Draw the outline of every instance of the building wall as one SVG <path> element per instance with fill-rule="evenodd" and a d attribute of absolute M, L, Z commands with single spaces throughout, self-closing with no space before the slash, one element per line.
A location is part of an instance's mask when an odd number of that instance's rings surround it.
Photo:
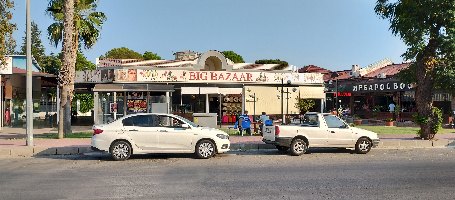
<path fill-rule="evenodd" d="M 256 106 L 256 115 L 258 115 L 262 112 L 266 112 L 268 114 L 281 114 L 281 87 L 263 86 L 246 86 L 245 88 L 246 98 L 245 109 L 250 113 L 248 114 L 253 114 L 254 110 L 254 102 L 248 102 L 254 100 L 248 95 L 252 95 L 255 93 L 257 99 Z M 286 115 L 286 108 L 288 104 L 288 113 L 291 114 L 298 113 L 298 109 L 294 106 L 297 101 L 298 93 L 298 87 L 283 87 L 284 92 L 289 91 L 289 100 L 286 99 L 286 93 L 283 94 L 284 97 L 283 102 L 283 111 Z M 292 92 L 293 88 L 296 88 L 296 92 Z"/>

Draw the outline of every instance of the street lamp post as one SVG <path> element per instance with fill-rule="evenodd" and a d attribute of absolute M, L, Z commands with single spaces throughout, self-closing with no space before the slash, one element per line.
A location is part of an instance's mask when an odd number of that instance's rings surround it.
<path fill-rule="evenodd" d="M 256 111 L 255 113 L 256 109 L 255 105 L 257 100 L 256 97 L 255 93 L 252 94 L 254 95 L 248 95 L 252 98 L 254 99 L 251 101 L 247 101 L 249 102 L 253 102 L 253 122 L 255 122 Z"/>
<path fill-rule="evenodd" d="M 337 77 L 339 76 L 337 72 L 333 72 L 331 75 L 331 78 L 334 79 L 335 79 L 335 93 L 334 98 L 336 99 L 335 102 L 335 108 L 337 115 L 339 114 L 338 111 L 338 100 L 339 102 L 338 97 L 338 79 Z"/>

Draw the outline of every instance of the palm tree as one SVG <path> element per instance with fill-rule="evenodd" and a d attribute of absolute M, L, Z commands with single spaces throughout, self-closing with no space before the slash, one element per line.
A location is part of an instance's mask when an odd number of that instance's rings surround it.
<path fill-rule="evenodd" d="M 47 10 L 48 14 L 53 17 L 56 22 L 52 24 L 48 27 L 48 35 L 52 45 L 58 46 L 59 42 L 63 42 L 63 64 L 59 74 L 59 86 L 61 89 L 61 100 L 59 112 L 59 126 L 58 128 L 59 138 L 63 138 L 64 134 L 71 133 L 71 101 L 73 96 L 74 86 L 75 70 L 76 54 L 82 43 L 87 50 L 95 44 L 99 37 L 101 26 L 106 19 L 104 13 L 100 12 L 96 12 L 97 0 L 50 0 Z"/>
<path fill-rule="evenodd" d="M 85 49 L 90 49 L 94 45 L 98 39 L 100 34 L 101 27 L 107 18 L 103 12 L 96 12 L 97 4 L 98 0 L 75 0 L 74 17 L 75 35 L 77 39 L 75 44 L 75 48 L 79 48 L 81 43 L 84 44 Z M 63 38 L 63 21 L 64 15 L 63 8 L 64 0 L 50 0 L 49 5 L 47 9 L 48 14 L 56 21 L 48 27 L 48 35 L 52 45 L 58 46 L 59 42 L 61 42 Z"/>

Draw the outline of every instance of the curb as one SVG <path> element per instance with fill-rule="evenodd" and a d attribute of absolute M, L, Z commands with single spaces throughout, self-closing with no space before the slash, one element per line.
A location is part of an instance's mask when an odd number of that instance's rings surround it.
<path fill-rule="evenodd" d="M 0 156 L 12 156 L 27 157 L 38 156 L 61 155 L 74 155 L 88 153 L 93 152 L 90 146 L 74 146 L 72 147 L 49 147 L 51 148 L 43 147 L 13 147 L 9 149 L 7 148 L 0 148 Z M 455 147 L 455 140 L 440 139 L 435 141 L 419 140 L 384 140 L 380 142 L 376 149 L 410 149 L 433 148 L 442 148 Z M 245 144 L 231 144 L 230 151 L 250 151 L 267 150 L 276 149 L 275 145 L 267 144 Z"/>

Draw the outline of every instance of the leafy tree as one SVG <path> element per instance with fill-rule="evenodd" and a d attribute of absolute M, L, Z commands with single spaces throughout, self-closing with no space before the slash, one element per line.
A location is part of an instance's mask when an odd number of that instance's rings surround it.
<path fill-rule="evenodd" d="M 43 57 L 45 56 L 45 49 L 40 38 L 41 32 L 38 27 L 38 25 L 34 22 L 32 20 L 31 25 L 31 51 L 32 55 L 41 67 Z M 23 42 L 21 48 L 20 54 L 25 55 L 26 53 L 26 36 L 23 37 Z M 26 31 L 24 34 L 26 35 Z"/>
<path fill-rule="evenodd" d="M 281 70 L 289 66 L 287 62 L 286 61 L 282 61 L 279 59 L 266 59 L 262 60 L 257 60 L 256 59 L 255 64 L 278 64 L 278 66 L 274 67 L 273 70 Z"/>
<path fill-rule="evenodd" d="M 59 133 L 59 138 L 63 138 L 64 134 L 71 133 L 71 101 L 73 96 L 75 73 L 75 67 L 77 56 L 77 51 L 82 45 L 87 49 L 91 48 L 99 38 L 101 26 L 107 18 L 104 13 L 96 11 L 97 5 L 97 0 L 50 0 L 47 10 L 47 13 L 56 21 L 48 27 L 48 34 L 51 44 L 58 45 L 61 41 L 63 44 L 62 52 L 63 52 L 62 66 L 59 75 L 59 87 L 62 88 L 61 97 L 58 133 Z"/>
<path fill-rule="evenodd" d="M 141 54 L 130 49 L 125 47 L 121 47 L 119 48 L 115 48 L 108 51 L 104 56 L 105 58 L 122 59 L 143 59 L 143 57 Z"/>
<path fill-rule="evenodd" d="M 62 62 L 59 56 L 57 56 L 52 53 L 48 56 L 44 56 L 41 61 L 40 68 L 41 66 L 41 72 L 49 73 L 50 74 L 58 75 L 61 67 L 62 66 Z"/>
<path fill-rule="evenodd" d="M 94 99 L 92 94 L 75 94 L 72 103 L 72 110 L 76 110 L 77 108 L 77 100 L 81 101 L 80 102 L 80 110 L 78 110 L 82 113 L 90 112 L 94 107 Z"/>
<path fill-rule="evenodd" d="M 418 112 L 416 117 L 416 121 L 420 126 L 419 136 L 424 139 L 433 139 L 438 129 L 433 127 L 438 127 L 438 113 L 433 109 L 432 98 L 435 88 L 444 84 L 440 82 L 445 80 L 454 75 L 455 47 L 455 22 L 454 18 L 455 8 L 455 4 L 453 0 L 421 0 L 417 1 L 403 0 L 394 1 L 384 0 L 378 0 L 375 7 L 375 12 L 383 18 L 389 20 L 390 24 L 390 29 L 394 35 L 398 35 L 408 47 L 407 51 L 402 55 L 406 60 L 412 60 L 413 62 L 409 68 L 402 73 L 410 77 L 405 81 L 415 81 L 416 85 L 416 103 Z"/>
<path fill-rule="evenodd" d="M 9 0 L 0 0 L 0 64 L 5 64 L 5 55 L 11 53 L 11 49 L 12 45 L 7 41 L 11 41 L 13 32 L 16 28 L 15 24 L 11 23 L 12 15 L 11 11 L 10 11 L 14 6 L 14 5 L 13 1 Z M 13 50 L 14 52 L 15 44 L 14 46 Z"/>
<path fill-rule="evenodd" d="M 152 52 L 146 51 L 143 55 L 143 59 L 146 60 L 161 60 L 162 58 L 158 55 L 157 54 Z"/>
<path fill-rule="evenodd" d="M 92 70 L 96 69 L 96 65 L 92 62 L 88 60 L 87 59 L 82 53 L 78 51 L 77 53 L 76 64 L 76 68 L 75 66 L 76 71 L 91 70 Z"/>
<path fill-rule="evenodd" d="M 313 108 L 315 104 L 314 100 L 308 99 L 299 99 L 298 97 L 295 99 L 299 101 L 296 103 L 295 104 L 295 108 L 299 109 L 300 113 L 303 114 L 304 114 Z"/>
<path fill-rule="evenodd" d="M 12 34 L 8 34 L 5 39 L 6 55 L 12 55 L 17 54 L 16 49 L 17 46 L 14 37 L 12 37 Z"/>
<path fill-rule="evenodd" d="M 245 61 L 244 61 L 242 56 L 238 54 L 233 51 L 225 51 L 221 52 L 224 56 L 235 63 L 245 63 Z"/>

